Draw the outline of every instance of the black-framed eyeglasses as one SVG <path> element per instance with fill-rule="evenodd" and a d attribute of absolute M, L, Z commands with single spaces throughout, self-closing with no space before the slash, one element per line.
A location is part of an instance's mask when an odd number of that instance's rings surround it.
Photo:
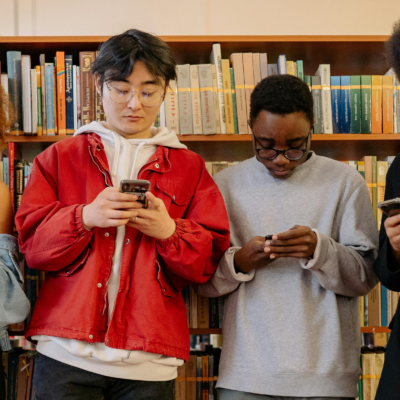
<path fill-rule="evenodd" d="M 285 158 L 291 161 L 295 161 L 301 159 L 304 155 L 307 150 L 309 136 L 311 135 L 309 131 L 306 141 L 304 149 L 298 148 L 291 148 L 284 150 L 278 150 L 271 148 L 267 148 L 263 147 L 257 139 L 255 135 L 253 134 L 255 141 L 261 148 L 257 148 L 255 145 L 255 150 L 260 158 L 268 160 L 274 160 L 279 154 L 283 154 Z"/>

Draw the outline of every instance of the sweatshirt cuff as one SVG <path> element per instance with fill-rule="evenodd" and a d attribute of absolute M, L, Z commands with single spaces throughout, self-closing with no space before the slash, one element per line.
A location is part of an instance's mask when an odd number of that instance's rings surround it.
<path fill-rule="evenodd" d="M 300 264 L 303 269 L 308 269 L 314 271 L 319 270 L 322 266 L 324 262 L 328 250 L 329 244 L 329 240 L 326 236 L 321 233 L 316 229 L 311 229 L 317 236 L 317 245 L 315 249 L 313 257 L 309 260 L 305 259 L 300 259 Z"/>
<path fill-rule="evenodd" d="M 75 222 L 79 235 L 84 236 L 82 235 L 93 234 L 94 230 L 95 229 L 89 230 L 84 226 L 83 221 L 82 215 L 83 207 L 87 204 L 82 204 L 84 205 L 78 205 L 75 209 Z"/>
<path fill-rule="evenodd" d="M 6 352 L 12 350 L 12 347 L 10 342 L 9 337 L 7 330 L 3 329 L 0 329 L 0 349 L 4 352 Z"/>
<path fill-rule="evenodd" d="M 234 257 L 235 253 L 241 249 L 241 247 L 230 247 L 225 253 L 221 262 L 224 274 L 226 278 L 230 281 L 234 283 L 251 281 L 255 275 L 255 269 L 247 273 L 236 272 L 234 264 Z"/>

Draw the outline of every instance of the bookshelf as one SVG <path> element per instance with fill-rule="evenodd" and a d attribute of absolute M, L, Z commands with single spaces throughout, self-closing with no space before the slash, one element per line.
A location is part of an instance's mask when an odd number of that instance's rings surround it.
<path fill-rule="evenodd" d="M 390 36 L 355 35 L 351 36 L 332 35 L 328 36 L 314 36 L 308 35 L 296 36 L 280 35 L 278 36 L 164 36 L 160 37 L 172 48 L 177 64 L 190 64 L 209 63 L 212 43 L 221 43 L 222 58 L 228 58 L 233 52 L 266 52 L 270 63 L 275 63 L 280 54 L 286 54 L 289 59 L 304 61 L 304 74 L 314 75 L 321 63 L 331 64 L 331 75 L 383 75 L 388 69 L 384 54 L 385 43 Z M 366 155 L 376 155 L 379 161 L 388 156 L 400 153 L 400 135 L 390 134 L 321 134 L 313 136 L 311 147 L 317 154 L 343 161 L 348 160 L 359 160 Z M 32 65 L 38 64 L 40 54 L 45 53 L 47 62 L 51 61 L 57 50 L 72 55 L 76 65 L 81 50 L 93 51 L 98 49 L 99 45 L 109 38 L 108 36 L 59 36 L 45 37 L 41 36 L 17 37 L 2 36 L 0 40 L 0 63 L 6 66 L 6 52 L 14 50 L 31 55 Z M 240 161 L 253 156 L 251 135 L 191 135 L 178 137 L 190 149 L 201 155 L 207 161 Z M 28 160 L 53 143 L 63 140 L 68 140 L 69 136 L 8 136 L 5 141 L 16 143 L 24 158 Z M 190 334 L 222 334 L 222 329 L 190 329 Z M 377 332 L 391 332 L 387 327 L 366 327 L 361 329 L 362 333 Z"/>

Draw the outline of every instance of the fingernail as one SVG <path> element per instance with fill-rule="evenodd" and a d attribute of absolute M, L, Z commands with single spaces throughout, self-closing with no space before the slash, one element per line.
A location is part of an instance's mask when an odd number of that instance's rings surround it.
<path fill-rule="evenodd" d="M 272 243 L 270 241 L 266 241 L 265 244 L 267 246 L 268 246 Z"/>
<path fill-rule="evenodd" d="M 266 247 L 265 246 L 264 250 L 267 254 L 268 253 L 271 251 L 270 248 Z"/>
<path fill-rule="evenodd" d="M 270 255 L 271 260 L 272 259 L 275 259 L 275 256 L 274 255 Z"/>
<path fill-rule="evenodd" d="M 278 240 L 278 236 L 276 235 L 275 235 L 271 238 L 274 240 Z"/>

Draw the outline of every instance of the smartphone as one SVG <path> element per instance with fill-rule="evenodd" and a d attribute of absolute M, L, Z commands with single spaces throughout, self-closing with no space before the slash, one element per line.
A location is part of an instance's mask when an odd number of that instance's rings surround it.
<path fill-rule="evenodd" d="M 383 213 L 390 217 L 395 215 L 400 214 L 400 198 L 396 198 L 388 200 L 378 203 L 378 207 L 382 210 Z"/>
<path fill-rule="evenodd" d="M 272 240 L 273 236 L 274 235 L 266 235 L 265 238 L 267 240 Z"/>
<path fill-rule="evenodd" d="M 148 202 L 145 193 L 151 189 L 151 182 L 147 180 L 121 180 L 120 185 L 120 192 L 125 193 L 133 194 L 139 197 L 137 201 L 143 204 L 143 208 L 148 208 Z"/>

